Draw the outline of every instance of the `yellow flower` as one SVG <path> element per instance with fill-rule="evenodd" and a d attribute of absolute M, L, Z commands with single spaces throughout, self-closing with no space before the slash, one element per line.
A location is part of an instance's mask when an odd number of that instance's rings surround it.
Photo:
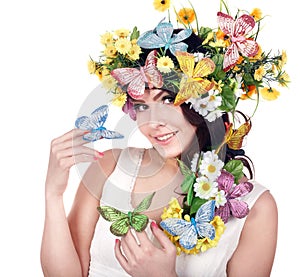
<path fill-rule="evenodd" d="M 119 29 L 115 31 L 115 34 L 120 38 L 125 38 L 129 35 L 130 31 L 127 29 Z"/>
<path fill-rule="evenodd" d="M 131 42 L 127 39 L 123 38 L 119 38 L 115 43 L 115 46 L 118 52 L 125 55 L 126 54 L 128 53 L 131 47 Z"/>
<path fill-rule="evenodd" d="M 287 85 L 290 81 L 290 77 L 289 76 L 286 72 L 283 72 L 278 79 L 279 84 L 280 86 L 287 87 Z"/>
<path fill-rule="evenodd" d="M 287 61 L 287 55 L 285 50 L 282 51 L 281 59 L 279 60 L 278 61 L 278 67 L 279 69 L 283 68 Z"/>
<path fill-rule="evenodd" d="M 157 67 L 159 71 L 163 73 L 167 73 L 171 72 L 172 71 L 170 70 L 174 68 L 174 64 L 171 58 L 167 56 L 164 56 L 160 57 L 157 61 Z"/>
<path fill-rule="evenodd" d="M 177 14 L 177 19 L 180 23 L 185 24 L 191 24 L 195 19 L 195 13 L 194 9 L 190 8 L 181 8 Z"/>
<path fill-rule="evenodd" d="M 169 204 L 168 208 L 165 207 L 163 212 L 161 216 L 162 221 L 163 220 L 167 218 L 182 218 L 182 214 L 183 210 L 180 205 L 177 199 L 173 197 L 169 203 Z"/>
<path fill-rule="evenodd" d="M 153 1 L 153 5 L 155 9 L 156 10 L 162 12 L 163 12 L 170 8 L 170 2 L 172 1 L 168 0 L 155 0 Z"/>
<path fill-rule="evenodd" d="M 260 20 L 262 17 L 262 13 L 261 9 L 257 8 L 254 8 L 252 12 L 250 14 L 255 20 L 256 21 Z"/>
<path fill-rule="evenodd" d="M 209 41 L 213 39 L 214 35 L 214 33 L 212 32 L 210 32 L 202 43 L 202 45 L 204 45 L 208 43 Z"/>
<path fill-rule="evenodd" d="M 251 85 L 247 86 L 247 91 L 243 86 L 243 90 L 247 92 L 246 93 L 241 95 L 240 98 L 241 100 L 245 100 L 250 99 L 253 95 L 257 93 L 257 90 L 255 85 Z"/>
<path fill-rule="evenodd" d="M 96 70 L 96 64 L 93 60 L 89 60 L 91 61 L 88 61 L 88 70 L 90 74 L 95 74 Z"/>
<path fill-rule="evenodd" d="M 141 53 L 142 52 L 140 46 L 136 44 L 133 44 L 128 53 L 129 58 L 132 60 L 138 60 L 139 58 L 139 56 Z"/>
<path fill-rule="evenodd" d="M 113 34 L 108 32 L 107 32 L 100 37 L 100 41 L 103 45 L 107 45 L 112 44 L 114 40 L 113 38 Z"/>
<path fill-rule="evenodd" d="M 214 84 L 214 88 L 212 89 L 217 90 L 220 92 L 222 92 L 222 88 L 224 85 L 222 82 L 222 80 L 219 80 L 217 83 L 214 79 L 212 80 Z"/>
<path fill-rule="evenodd" d="M 260 92 L 263 98 L 267 100 L 273 100 L 277 99 L 280 94 L 280 92 L 273 88 L 263 87 L 265 88 L 260 89 Z"/>
<path fill-rule="evenodd" d="M 255 69 L 254 78 L 255 80 L 260 81 L 261 81 L 263 77 L 266 73 L 266 71 L 264 67 L 265 66 L 260 66 L 256 71 Z"/>
<path fill-rule="evenodd" d="M 112 100 L 112 104 L 118 106 L 118 107 L 122 107 L 125 103 L 127 99 L 127 95 L 124 91 L 123 94 L 121 91 L 120 93 L 116 93 L 113 98 Z"/>
<path fill-rule="evenodd" d="M 103 74 L 102 83 L 102 84 L 105 89 L 110 90 L 116 87 L 116 80 L 110 75 L 106 75 L 104 76 Z"/>
<path fill-rule="evenodd" d="M 117 53 L 117 51 L 114 45 L 109 45 L 105 48 L 104 53 L 104 55 L 108 57 L 115 57 Z"/>

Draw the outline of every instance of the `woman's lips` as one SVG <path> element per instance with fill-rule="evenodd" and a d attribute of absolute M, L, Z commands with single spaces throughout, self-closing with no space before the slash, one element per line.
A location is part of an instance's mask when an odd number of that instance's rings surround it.
<path fill-rule="evenodd" d="M 167 143 L 175 136 L 177 132 L 173 132 L 169 133 L 161 135 L 153 136 L 159 143 Z"/>

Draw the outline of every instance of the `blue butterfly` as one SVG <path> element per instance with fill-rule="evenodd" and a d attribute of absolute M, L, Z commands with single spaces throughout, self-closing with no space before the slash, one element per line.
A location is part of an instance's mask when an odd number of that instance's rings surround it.
<path fill-rule="evenodd" d="M 117 138 L 123 138 L 124 136 L 118 132 L 107 130 L 103 125 L 105 122 L 107 118 L 108 114 L 108 105 L 104 105 L 99 107 L 92 112 L 90 116 L 82 116 L 76 119 L 75 126 L 80 129 L 90 131 L 89 133 L 84 135 L 83 138 L 84 139 L 91 142 L 98 140 L 102 138 L 112 139 Z"/>
<path fill-rule="evenodd" d="M 178 34 L 174 34 L 172 38 L 173 30 L 173 24 L 165 22 L 160 22 L 154 30 L 148 31 L 141 35 L 136 43 L 141 47 L 148 49 L 154 49 L 164 47 L 166 52 L 168 48 L 175 57 L 176 51 L 181 51 L 186 52 L 188 47 L 187 43 L 181 42 L 181 41 L 189 37 L 192 33 L 192 29 L 187 29 L 181 30 Z"/>
<path fill-rule="evenodd" d="M 181 246 L 188 250 L 194 248 L 197 242 L 198 237 L 200 238 L 204 238 L 206 237 L 212 240 L 215 238 L 215 228 L 210 222 L 214 217 L 215 204 L 215 200 L 210 200 L 205 203 L 200 207 L 196 213 L 195 218 L 191 218 L 190 222 L 182 219 L 176 218 L 168 218 L 160 222 L 160 226 L 169 233 L 173 236 L 180 236 L 179 242 Z"/>

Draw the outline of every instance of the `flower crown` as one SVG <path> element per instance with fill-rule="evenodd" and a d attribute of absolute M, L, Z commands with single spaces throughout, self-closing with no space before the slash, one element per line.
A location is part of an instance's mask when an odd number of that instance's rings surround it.
<path fill-rule="evenodd" d="M 163 12 L 168 10 L 169 22 L 160 21 L 154 29 L 141 34 L 136 26 L 132 31 L 124 29 L 106 33 L 101 36 L 101 42 L 104 47 L 98 61 L 90 60 L 88 64 L 90 73 L 96 74 L 101 81 L 104 88 L 113 93 L 112 103 L 122 107 L 126 110 L 128 95 L 135 99 L 142 96 L 146 87 L 164 88 L 176 92 L 175 105 L 179 105 L 185 102 L 190 103 L 191 107 L 210 122 L 221 116 L 222 112 L 234 112 L 240 100 L 255 100 L 258 104 L 260 97 L 269 100 L 276 99 L 280 94 L 276 87 L 277 85 L 285 87 L 289 81 L 289 76 L 284 70 L 284 66 L 287 60 L 286 52 L 274 54 L 269 51 L 263 51 L 257 41 L 260 33 L 260 24 L 263 19 L 261 11 L 256 8 L 250 13 L 240 14 L 239 10 L 234 17 L 220 11 L 216 15 L 217 26 L 212 28 L 199 26 L 196 13 L 193 8 L 183 8 L 175 12 L 178 29 L 174 29 L 173 25 L 170 21 L 170 9 L 171 1 L 161 1 L 154 0 L 155 9 Z M 189 52 L 190 45 L 186 41 L 193 36 L 197 36 L 198 44 Z M 228 14 L 226 4 L 221 0 L 221 6 L 225 7 Z"/>
<path fill-rule="evenodd" d="M 136 27 L 131 31 L 123 29 L 102 35 L 101 39 L 104 49 L 101 53 L 99 61 L 89 60 L 89 72 L 96 74 L 106 89 L 113 94 L 112 103 L 122 107 L 125 112 L 129 112 L 130 98 L 137 99 L 143 95 L 145 88 L 162 88 L 176 93 L 174 105 L 189 103 L 191 107 L 209 121 L 213 121 L 225 112 L 230 113 L 235 117 L 239 100 L 255 100 L 254 114 L 260 99 L 275 100 L 280 94 L 275 86 L 287 87 L 290 78 L 283 68 L 287 59 L 286 52 L 274 54 L 269 51 L 263 51 L 257 41 L 260 33 L 260 24 L 263 19 L 260 9 L 255 9 L 250 13 L 241 14 L 240 9 L 232 18 L 223 0 L 220 6 L 226 8 L 227 14 L 220 11 L 216 14 L 217 27 L 200 27 L 194 8 L 183 8 L 175 12 L 178 28 L 174 28 L 170 18 L 170 1 L 153 0 L 155 9 L 162 12 L 167 11 L 169 20 L 159 22 L 154 29 L 141 34 Z M 172 199 L 164 210 L 160 225 L 177 248 L 177 253 L 195 254 L 216 246 L 225 229 L 225 224 L 231 217 L 242 218 L 249 213 L 248 204 L 241 199 L 254 188 L 251 182 L 241 182 L 244 166 L 242 161 L 234 158 L 225 163 L 217 156 L 224 145 L 233 150 L 241 151 L 243 139 L 248 133 L 251 127 L 250 119 L 238 127 L 226 123 L 226 133 L 221 144 L 210 151 L 195 154 L 190 167 L 178 160 L 179 165 L 184 178 L 181 188 L 185 195 L 183 206 L 178 203 L 177 199 Z M 195 40 L 197 45 L 190 46 Z"/>

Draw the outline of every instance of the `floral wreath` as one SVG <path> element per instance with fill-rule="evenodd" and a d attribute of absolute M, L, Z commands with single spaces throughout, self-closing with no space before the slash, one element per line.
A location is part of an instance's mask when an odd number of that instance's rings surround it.
<path fill-rule="evenodd" d="M 241 182 L 244 166 L 241 160 L 233 159 L 225 164 L 217 155 L 224 145 L 234 150 L 240 150 L 244 138 L 251 128 L 250 119 L 256 111 L 260 98 L 271 100 L 277 99 L 280 94 L 275 85 L 287 87 L 290 78 L 284 69 L 287 59 L 286 51 L 274 54 L 270 51 L 263 51 L 257 40 L 260 33 L 260 26 L 263 19 L 261 9 L 255 8 L 251 13 L 238 11 L 234 16 L 230 15 L 227 6 L 223 0 L 220 1 L 220 10 L 217 14 L 217 27 L 204 27 L 199 25 L 196 12 L 190 2 L 191 8 L 183 8 L 178 11 L 174 8 L 178 28 L 176 32 L 170 19 L 171 1 L 153 0 L 155 10 L 168 13 L 168 21 L 162 20 L 154 29 L 141 34 L 136 26 L 132 31 L 121 29 L 114 32 L 108 32 L 101 36 L 101 42 L 104 47 L 97 62 L 92 59 L 88 62 L 89 72 L 97 75 L 106 89 L 113 94 L 112 103 L 123 108 L 123 111 L 130 113 L 130 98 L 137 99 L 143 95 L 145 87 L 170 89 L 176 93 L 174 105 L 179 105 L 185 102 L 208 121 L 213 121 L 225 112 L 235 115 L 239 101 L 248 100 L 256 101 L 254 112 L 245 123 L 238 127 L 231 124 L 227 125 L 224 140 L 218 148 L 211 151 L 196 153 L 189 167 L 178 159 L 179 166 L 185 178 L 181 187 L 186 194 L 182 208 L 175 198 L 171 200 L 161 216 L 162 220 L 160 225 L 177 248 L 177 253 L 195 254 L 216 246 L 225 229 L 225 225 L 230 217 L 244 218 L 249 212 L 248 204 L 241 199 L 254 188 L 250 182 Z M 188 45 L 184 41 L 192 35 L 197 35 L 202 41 L 200 52 L 188 53 Z M 145 221 L 142 228 L 135 228 L 138 221 L 130 219 L 127 224 L 139 231 L 145 229 Z M 105 215 L 105 208 L 98 207 L 105 219 L 112 221 L 118 218 Z M 149 203 L 141 203 L 140 211 L 149 207 Z M 144 52 L 148 54 L 141 65 L 141 58 Z M 111 230 L 115 235 L 125 234 L 116 232 Z M 138 212 L 134 210 L 130 217 Z M 222 12 L 223 7 L 227 13 Z"/>

